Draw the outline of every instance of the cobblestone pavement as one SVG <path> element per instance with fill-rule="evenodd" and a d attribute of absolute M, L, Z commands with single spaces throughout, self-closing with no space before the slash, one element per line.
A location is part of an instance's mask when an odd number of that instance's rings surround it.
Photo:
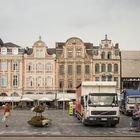
<path fill-rule="evenodd" d="M 0 124 L 0 137 L 5 136 L 59 136 L 107 136 L 140 136 L 140 132 L 132 132 L 128 131 L 129 127 L 129 120 L 130 118 L 123 115 L 121 115 L 120 123 L 115 127 L 95 126 L 84 126 L 76 117 L 68 115 L 68 111 L 64 110 L 48 110 L 43 113 L 43 115 L 52 119 L 52 123 L 50 126 L 46 127 L 36 127 L 30 126 L 27 122 L 31 117 L 35 115 L 35 113 L 30 111 L 31 110 L 14 110 L 13 109 L 12 114 L 9 120 L 9 126 L 7 129 L 1 121 Z M 2 110 L 0 110 L 0 121 L 2 118 Z"/>

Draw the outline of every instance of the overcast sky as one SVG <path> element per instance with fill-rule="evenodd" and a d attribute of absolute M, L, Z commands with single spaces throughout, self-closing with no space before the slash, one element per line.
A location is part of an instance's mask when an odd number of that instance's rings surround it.
<path fill-rule="evenodd" d="M 54 48 L 56 42 L 64 42 L 68 39 L 72 37 L 78 37 L 84 41 L 82 42 L 90 42 L 97 46 L 99 45 L 102 39 L 104 39 L 105 34 L 107 34 L 108 38 L 112 40 L 112 43 L 119 43 L 120 49 L 123 50 L 140 50 L 140 14 L 140 0 L 0 0 L 0 38 L 5 42 L 10 42 L 14 43 L 23 47 L 32 47 L 33 43 L 38 40 L 38 38 L 41 34 L 42 40 L 46 43 L 49 48 Z"/>

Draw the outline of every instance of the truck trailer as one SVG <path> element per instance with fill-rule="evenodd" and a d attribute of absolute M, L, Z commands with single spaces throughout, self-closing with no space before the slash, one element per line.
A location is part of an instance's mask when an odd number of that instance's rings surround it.
<path fill-rule="evenodd" d="M 126 115 L 132 115 L 132 114 L 134 107 L 135 104 L 140 103 L 140 90 L 128 89 L 126 89 L 122 91 L 120 97 L 120 112 Z"/>
<path fill-rule="evenodd" d="M 116 92 L 116 82 L 104 82 L 88 81 L 84 81 L 79 85 L 77 86 L 76 91 L 76 114 L 77 118 L 81 120 L 81 122 L 85 125 L 101 125 L 101 124 L 109 126 L 117 126 L 115 125 L 119 123 L 119 113 L 118 96 Z"/>

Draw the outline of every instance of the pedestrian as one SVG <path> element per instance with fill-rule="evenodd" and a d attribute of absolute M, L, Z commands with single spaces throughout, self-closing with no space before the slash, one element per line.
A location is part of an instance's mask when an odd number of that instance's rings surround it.
<path fill-rule="evenodd" d="M 4 111 L 3 119 L 2 119 L 5 124 L 5 127 L 8 127 L 8 121 L 11 114 L 11 108 L 9 104 L 10 103 L 5 103 L 5 105 L 3 105 L 3 113 Z"/>
<path fill-rule="evenodd" d="M 135 131 L 138 132 L 140 132 L 140 108 L 140 104 L 138 104 L 138 110 L 135 114 L 137 118 L 138 116 L 139 120 L 138 118 L 138 123 L 137 127 Z"/>
<path fill-rule="evenodd" d="M 136 112 L 138 112 L 139 111 L 138 104 L 135 104 L 134 107 L 133 112 L 133 116 L 132 114 L 130 126 L 130 128 L 131 126 L 130 131 L 135 131 L 138 125 L 139 117 L 136 116 Z"/>

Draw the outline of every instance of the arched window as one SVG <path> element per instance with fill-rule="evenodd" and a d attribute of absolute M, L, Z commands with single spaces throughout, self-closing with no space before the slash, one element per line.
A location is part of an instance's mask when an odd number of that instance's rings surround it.
<path fill-rule="evenodd" d="M 102 52 L 101 55 L 101 59 L 105 59 L 105 52 Z"/>
<path fill-rule="evenodd" d="M 114 64 L 114 73 L 118 73 L 118 64 Z"/>
<path fill-rule="evenodd" d="M 110 52 L 108 52 L 107 58 L 110 59 L 112 59 L 112 53 Z"/>
<path fill-rule="evenodd" d="M 95 73 L 99 73 L 99 64 L 95 64 Z"/>
<path fill-rule="evenodd" d="M 108 64 L 108 72 L 112 72 L 112 64 Z"/>
<path fill-rule="evenodd" d="M 106 67 L 105 64 L 102 64 L 101 67 L 101 72 L 105 72 L 106 71 Z"/>

